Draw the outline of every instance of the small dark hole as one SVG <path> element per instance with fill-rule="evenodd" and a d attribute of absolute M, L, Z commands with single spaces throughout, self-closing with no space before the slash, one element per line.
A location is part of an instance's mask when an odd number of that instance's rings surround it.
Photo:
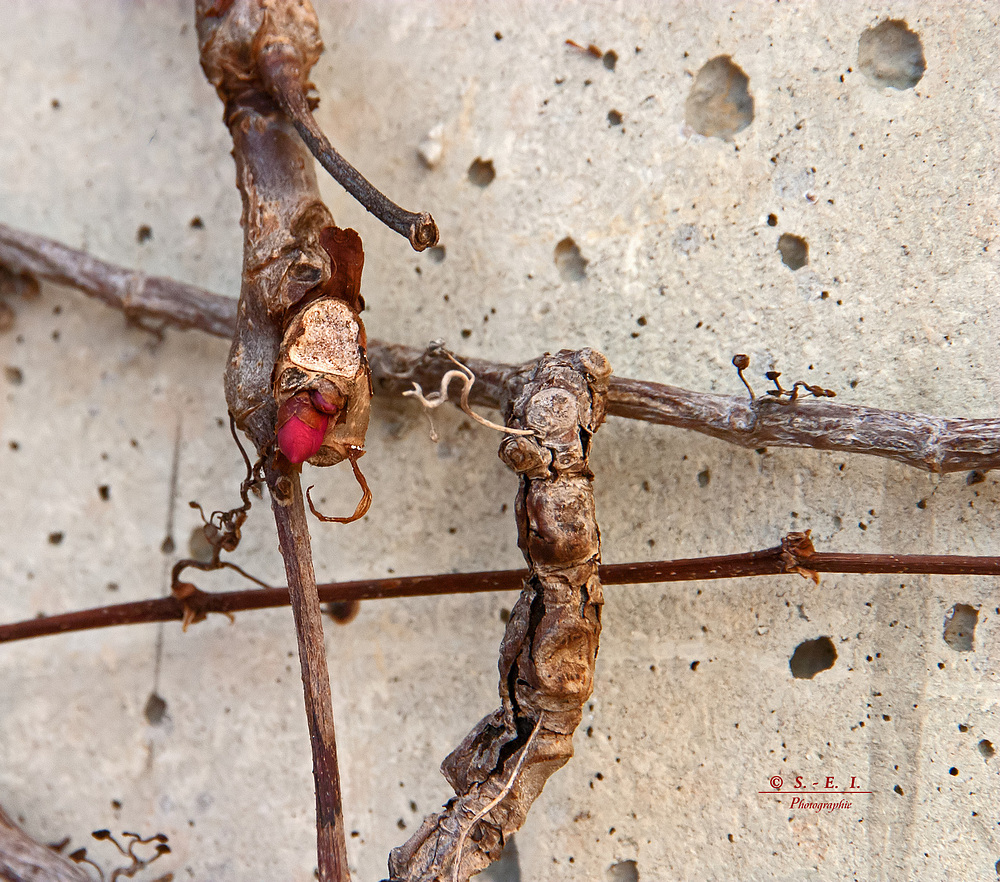
<path fill-rule="evenodd" d="M 893 787 L 894 792 L 901 796 L 905 794 L 901 787 L 898 784 Z"/>
<path fill-rule="evenodd" d="M 503 35 L 500 31 L 496 31 L 494 34 L 494 39 L 498 42 L 502 40 L 503 39 Z"/>
<path fill-rule="evenodd" d="M 151 725 L 160 725 L 166 715 L 167 707 L 167 702 L 154 691 L 149 694 L 144 710 L 144 716 Z"/>
<path fill-rule="evenodd" d="M 98 492 L 99 496 L 102 501 L 108 501 L 110 498 L 110 489 L 109 485 L 100 485 L 98 488 Z"/>
<path fill-rule="evenodd" d="M 943 638 L 946 644 L 955 651 L 963 652 L 973 650 L 975 631 L 978 621 L 978 610 L 970 605 L 958 603 L 954 605 L 945 615 Z"/>
<path fill-rule="evenodd" d="M 347 624 L 354 620 L 360 611 L 361 605 L 360 601 L 356 600 L 348 600 L 346 601 L 335 601 L 328 603 L 325 610 L 330 617 L 337 623 L 343 625 Z"/>
<path fill-rule="evenodd" d="M 445 260 L 446 254 L 446 247 L 438 245 L 428 249 L 428 257 L 435 263 L 441 263 Z"/>
<path fill-rule="evenodd" d="M 608 868 L 606 875 L 607 882 L 639 882 L 639 874 L 636 860 L 626 860 L 615 863 Z"/>
<path fill-rule="evenodd" d="M 955 767 L 951 767 L 949 770 L 949 775 L 954 776 L 958 776 L 959 772 L 959 770 Z"/>
<path fill-rule="evenodd" d="M 614 72 L 618 59 L 618 54 L 613 50 L 609 50 L 604 53 L 602 60 L 606 69 Z"/>
<path fill-rule="evenodd" d="M 902 90 L 913 88 L 923 76 L 926 66 L 921 40 L 917 34 L 909 29 L 905 20 L 888 20 L 864 32 L 859 39 L 858 50 L 858 68 L 876 85 Z"/>
<path fill-rule="evenodd" d="M 695 671 L 699 668 L 700 661 L 695 661 L 691 662 L 690 666 L 690 670 Z"/>
<path fill-rule="evenodd" d="M 791 234 L 782 234 L 779 239 L 778 246 L 782 261 L 789 269 L 795 271 L 808 264 L 808 244 L 804 238 Z"/>
<path fill-rule="evenodd" d="M 700 488 L 704 488 L 709 485 L 711 477 L 709 468 L 707 468 L 697 473 L 697 480 Z"/>
<path fill-rule="evenodd" d="M 193 229 L 199 230 L 204 228 L 204 222 L 200 216 L 194 216 L 189 223 L 189 226 Z"/>
<path fill-rule="evenodd" d="M 813 640 L 805 641 L 797 646 L 789 662 L 790 670 L 795 679 L 811 679 L 821 672 L 833 667 L 837 658 L 836 648 L 829 636 L 823 636 Z"/>
<path fill-rule="evenodd" d="M 701 135 L 728 139 L 752 123 L 754 113 L 754 100 L 748 91 L 749 79 L 743 70 L 733 62 L 730 56 L 718 56 L 708 61 L 698 72 L 685 106 L 685 119 L 688 125 Z"/>
<path fill-rule="evenodd" d="M 554 261 L 560 274 L 564 281 L 581 281 L 586 278 L 586 269 L 588 261 L 583 257 L 578 247 L 572 238 L 568 237 L 561 240 L 554 248 Z"/>
<path fill-rule="evenodd" d="M 490 185 L 496 177 L 496 174 L 492 160 L 484 160 L 478 157 L 470 166 L 468 170 L 468 180 L 476 186 L 484 188 Z"/>
<path fill-rule="evenodd" d="M 64 533 L 60 531 L 49 532 L 48 538 L 48 542 L 52 545 L 57 546 L 61 544 L 64 538 Z"/>
<path fill-rule="evenodd" d="M 983 739 L 978 744 L 978 749 L 982 756 L 987 760 L 991 758 L 995 755 L 996 751 L 992 743 L 988 739 Z"/>
<path fill-rule="evenodd" d="M 608 121 L 611 126 L 620 126 L 623 121 L 623 115 L 618 111 L 613 109 L 608 112 L 607 117 Z"/>
<path fill-rule="evenodd" d="M 969 472 L 966 478 L 966 485 L 972 485 L 982 483 L 987 479 L 985 475 L 982 471 L 974 470 Z"/>
<path fill-rule="evenodd" d="M 778 217 L 772 213 L 767 216 L 767 224 L 772 227 L 777 226 L 778 222 Z"/>
<path fill-rule="evenodd" d="M 143 224 L 138 229 L 136 235 L 137 242 L 140 244 L 144 244 L 153 238 L 153 233 L 152 229 L 149 225 Z"/>

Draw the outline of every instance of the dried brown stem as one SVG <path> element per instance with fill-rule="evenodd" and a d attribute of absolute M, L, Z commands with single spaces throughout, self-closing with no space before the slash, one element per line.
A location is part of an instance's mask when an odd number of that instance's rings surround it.
<path fill-rule="evenodd" d="M 91 878 L 84 870 L 53 849 L 35 841 L 26 833 L 0 807 L 0 879 L 10 882 L 92 882 Z"/>
<path fill-rule="evenodd" d="M 103 261 L 53 240 L 15 229 L 0 223 L 0 266 L 41 279 L 76 288 L 135 319 L 150 319 L 180 329 L 194 328 L 230 340 L 235 329 L 237 305 L 236 300 L 167 278 L 151 276 Z"/>
<path fill-rule="evenodd" d="M 751 552 L 698 558 L 600 565 L 599 575 L 603 585 L 632 585 L 724 579 L 795 573 L 798 566 L 819 573 L 898 574 L 1000 576 L 1000 557 L 949 555 L 913 555 L 812 552 L 807 561 L 787 545 L 798 534 L 790 534 L 780 546 Z M 228 614 L 286 606 L 289 602 L 287 587 L 225 592 L 207 592 L 195 589 L 183 602 L 171 596 L 36 618 L 0 626 L 0 643 L 104 627 L 183 620 L 186 610 L 196 611 L 199 619 L 210 613 Z M 519 590 L 527 574 L 526 570 L 495 571 L 417 576 L 318 584 L 319 601 L 328 603 Z"/>
<path fill-rule="evenodd" d="M 521 595 L 512 610 L 500 651 L 500 708 L 480 721 L 441 766 L 457 795 L 441 811 L 427 817 L 410 840 L 390 853 L 389 870 L 392 882 L 465 882 L 500 856 L 505 840 L 523 824 L 530 807 L 548 780 L 573 754 L 572 737 L 592 690 L 603 600 L 599 571 L 599 538 L 588 459 L 591 438 L 604 419 L 609 365 L 602 355 L 591 350 L 545 357 L 521 386 L 513 390 L 505 414 L 508 427 L 533 430 L 533 437 L 505 435 L 500 456 L 521 478 L 516 507 L 520 547 L 529 568 Z"/>
<path fill-rule="evenodd" d="M 224 116 L 233 140 L 237 179 L 243 202 L 244 243 L 242 285 L 225 384 L 230 415 L 255 444 L 259 456 L 266 457 L 275 436 L 277 409 L 271 386 L 283 334 L 296 305 L 329 281 L 332 267 L 321 236 L 334 222 L 320 198 L 311 159 L 287 117 L 268 95 L 260 76 L 260 59 L 268 47 L 281 46 L 297 57 L 306 73 L 322 52 L 316 16 L 308 2 L 237 0 L 221 5 L 209 0 L 197 0 L 197 26 L 202 68 L 225 106 Z M 349 878 L 332 705 L 321 614 L 298 470 L 280 455 L 268 457 L 264 468 L 286 571 L 296 627 L 316 791 L 318 872 L 321 882 L 348 882 Z"/>
<path fill-rule="evenodd" d="M 281 470 L 269 465 L 267 475 L 281 552 L 284 559 L 289 593 L 295 621 L 306 712 L 312 749 L 317 811 L 317 844 L 320 880 L 349 881 L 349 874 L 333 711 L 320 604 L 316 583 L 302 492 L 298 473 L 290 469 Z"/>
<path fill-rule="evenodd" d="M 313 155 L 338 183 L 368 211 L 389 228 L 408 239 L 415 251 L 422 251 L 438 243 L 439 232 L 433 217 L 427 212 L 415 213 L 405 210 L 389 199 L 375 187 L 334 148 L 316 122 L 307 97 L 307 70 L 303 71 L 298 56 L 285 41 L 267 47 L 261 53 L 260 70 L 269 92 L 292 122 Z"/>
<path fill-rule="evenodd" d="M 942 473 L 1000 468 L 1000 419 L 970 419 L 948 418 L 817 401 L 780 404 L 775 401 L 693 392 L 669 385 L 612 376 L 607 407 L 610 415 L 691 430 L 744 447 L 798 447 L 883 457 L 927 471 Z M 0 224 L 0 265 L 73 287 L 135 317 L 157 320 L 180 328 L 195 328 L 230 339 L 236 326 L 236 301 L 160 277 L 148 277 L 96 259 L 82 252 Z M 451 365 L 445 357 L 411 347 L 370 339 L 368 352 L 377 392 L 401 394 L 416 382 L 425 388 L 436 388 Z M 519 366 L 459 357 L 477 376 L 469 398 L 472 404 L 497 408 L 504 382 L 523 373 L 535 362 Z M 460 403 L 460 389 L 450 392 L 451 401 Z"/>

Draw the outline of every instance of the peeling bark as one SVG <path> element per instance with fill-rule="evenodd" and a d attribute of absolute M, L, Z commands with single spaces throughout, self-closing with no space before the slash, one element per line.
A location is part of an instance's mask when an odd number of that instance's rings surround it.
<path fill-rule="evenodd" d="M 543 357 L 530 375 L 509 394 L 504 409 L 508 427 L 534 430 L 535 436 L 506 436 L 500 446 L 500 458 L 521 477 L 516 506 L 520 548 L 529 567 L 521 595 L 512 610 L 500 651 L 500 707 L 482 720 L 446 759 L 441 768 L 457 795 L 442 811 L 427 817 L 412 838 L 389 855 L 391 882 L 464 882 L 499 857 L 507 837 L 522 826 L 530 807 L 548 780 L 573 755 L 572 736 L 582 717 L 582 707 L 592 692 L 603 596 L 599 574 L 600 544 L 588 458 L 591 438 L 604 419 L 610 366 L 602 354 L 588 349 Z"/>

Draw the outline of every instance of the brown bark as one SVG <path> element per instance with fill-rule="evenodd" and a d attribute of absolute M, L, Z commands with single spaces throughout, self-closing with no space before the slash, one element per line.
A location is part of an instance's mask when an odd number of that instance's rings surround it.
<path fill-rule="evenodd" d="M 591 350 L 548 356 L 511 392 L 504 410 L 508 427 L 534 430 L 535 437 L 505 435 L 500 456 L 521 478 L 516 504 L 519 544 L 529 568 L 521 595 L 512 610 L 500 651 L 500 708 L 482 720 L 444 761 L 441 769 L 458 795 L 442 811 L 428 816 L 409 842 L 392 851 L 388 865 L 392 882 L 464 882 L 500 856 L 506 838 L 519 828 L 548 778 L 573 756 L 572 737 L 593 687 L 603 596 L 598 570 L 600 549 L 588 455 L 592 436 L 604 419 L 610 367 L 602 355 Z"/>
<path fill-rule="evenodd" d="M 936 473 L 1000 468 L 1000 419 L 972 419 L 952 418 L 801 399 L 792 404 L 769 400 L 695 392 L 664 384 L 620 377 L 610 378 L 608 414 L 691 430 L 743 447 L 793 447 L 878 456 Z M 158 321 L 180 328 L 196 328 L 229 339 L 237 322 L 234 300 L 160 277 L 148 277 L 104 262 L 50 240 L 0 225 L 0 265 L 77 288 L 135 317 Z M 453 366 L 445 357 L 407 346 L 369 339 L 368 353 L 377 393 L 396 394 L 411 389 L 414 381 L 428 389 L 438 387 L 442 375 Z M 510 376 L 528 370 L 534 362 L 519 366 L 460 357 L 477 374 L 470 400 L 479 406 L 498 407 L 501 388 Z M 458 401 L 459 389 L 452 389 L 452 400 Z"/>
<path fill-rule="evenodd" d="M 298 468 L 272 450 L 278 412 L 273 393 L 274 371 L 282 340 L 295 308 L 306 297 L 327 286 L 333 273 L 321 236 L 334 222 L 319 196 L 311 157 L 291 122 L 267 91 L 262 60 L 280 52 L 305 87 L 305 79 L 322 50 L 316 16 L 309 3 L 289 0 L 242 0 L 221 4 L 197 0 L 197 25 L 203 70 L 225 105 L 224 117 L 233 138 L 238 185 L 243 201 L 244 252 L 242 288 L 225 384 L 230 413 L 266 459 L 265 470 L 294 612 L 316 790 L 318 870 L 321 882 L 346 882 L 349 878 L 331 696 L 321 616 Z"/>
<path fill-rule="evenodd" d="M 92 882 L 91 878 L 84 870 L 53 849 L 35 841 L 26 833 L 0 807 L 0 880 L 7 882 Z"/>

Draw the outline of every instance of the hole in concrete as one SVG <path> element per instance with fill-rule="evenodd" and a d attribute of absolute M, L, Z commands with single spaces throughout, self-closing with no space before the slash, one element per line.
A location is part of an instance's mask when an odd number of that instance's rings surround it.
<path fill-rule="evenodd" d="M 22 369 L 15 366 L 6 366 L 4 369 L 5 378 L 10 384 L 15 386 L 23 384 L 24 376 Z"/>
<path fill-rule="evenodd" d="M 894 792 L 895 792 L 899 795 L 904 795 L 904 792 L 900 786 L 900 785 L 896 784 L 893 788 Z"/>
<path fill-rule="evenodd" d="M 614 72 L 618 59 L 618 54 L 613 50 L 609 50 L 602 56 L 602 61 L 606 69 Z"/>
<path fill-rule="evenodd" d="M 639 874 L 636 860 L 625 860 L 614 864 L 609 867 L 606 874 L 607 882 L 638 882 L 639 878 Z"/>
<path fill-rule="evenodd" d="M 607 117 L 610 126 L 620 126 L 623 121 L 623 116 L 618 110 L 613 109 L 608 112 Z"/>
<path fill-rule="evenodd" d="M 778 222 L 777 216 L 773 212 L 767 216 L 767 224 L 772 227 L 777 226 Z"/>
<path fill-rule="evenodd" d="M 476 878 L 485 882 L 521 882 L 522 877 L 520 868 L 518 851 L 515 839 L 512 835 L 505 843 L 500 858 L 488 867 L 480 874 Z"/>
<path fill-rule="evenodd" d="M 492 160 L 484 160 L 478 157 L 470 166 L 468 170 L 468 178 L 471 183 L 479 187 L 484 188 L 491 184 L 495 178 L 496 174 Z"/>
<path fill-rule="evenodd" d="M 988 739 L 983 739 L 978 744 L 978 749 L 981 754 L 987 761 L 995 755 L 996 751 L 992 743 Z"/>
<path fill-rule="evenodd" d="M 145 719 L 152 725 L 157 725 L 161 724 L 166 714 L 167 708 L 167 704 L 165 700 L 154 691 L 149 694 L 144 710 Z"/>
<path fill-rule="evenodd" d="M 685 104 L 685 122 L 701 135 L 728 139 L 751 123 L 754 115 L 754 101 L 748 90 L 749 79 L 742 69 L 732 61 L 731 56 L 718 56 L 708 61 L 699 71 Z"/>
<path fill-rule="evenodd" d="M 973 470 L 968 473 L 966 477 L 966 485 L 972 485 L 984 482 L 986 479 L 985 473 L 978 470 Z"/>
<path fill-rule="evenodd" d="M 908 28 L 904 20 L 888 20 L 864 32 L 859 39 L 858 50 L 858 68 L 877 85 L 890 87 L 900 90 L 912 88 L 921 80 L 926 68 L 924 54 L 919 36 Z"/>
<path fill-rule="evenodd" d="M 793 677 L 799 679 L 812 679 L 817 674 L 833 667 L 837 658 L 836 648 L 829 636 L 823 636 L 813 640 L 805 641 L 797 646 L 790 659 L 789 664 Z"/>
<path fill-rule="evenodd" d="M 442 263 L 446 257 L 446 247 L 439 245 L 430 248 L 427 253 L 432 262 L 437 263 Z"/>
<path fill-rule="evenodd" d="M 347 624 L 353 620 L 358 614 L 361 606 L 360 601 L 356 600 L 349 600 L 347 601 L 334 601 L 327 604 L 325 610 L 330 617 L 337 623 L 342 625 Z"/>
<path fill-rule="evenodd" d="M 794 272 L 808 264 L 808 244 L 806 240 L 793 234 L 782 234 L 779 238 L 777 247 L 781 255 L 782 262 Z"/>
<path fill-rule="evenodd" d="M 971 651 L 973 647 L 975 631 L 978 620 L 978 609 L 965 604 L 955 604 L 946 614 L 944 623 L 943 638 L 946 644 L 955 651 Z"/>
<path fill-rule="evenodd" d="M 154 237 L 152 229 L 149 225 L 143 224 L 137 230 L 136 237 L 138 244 L 144 244 Z"/>
<path fill-rule="evenodd" d="M 955 767 L 951 767 L 949 770 L 949 775 L 954 776 L 958 776 L 959 774 L 959 770 Z"/>
<path fill-rule="evenodd" d="M 204 222 L 200 216 L 194 216 L 189 223 L 190 228 L 199 230 L 204 228 Z"/>
<path fill-rule="evenodd" d="M 586 276 L 586 267 L 588 262 L 582 255 L 578 247 L 572 238 L 566 237 L 555 246 L 554 253 L 554 261 L 559 272 L 564 281 L 582 281 Z"/>
<path fill-rule="evenodd" d="M 707 468 L 697 473 L 697 480 L 700 488 L 704 488 L 709 485 L 711 477 L 709 468 Z"/>
<path fill-rule="evenodd" d="M 61 544 L 64 538 L 64 533 L 61 531 L 55 531 L 48 534 L 48 542 L 53 545 L 57 545 Z"/>
<path fill-rule="evenodd" d="M 110 485 L 100 485 L 98 488 L 98 492 L 99 496 L 102 501 L 110 501 Z"/>

